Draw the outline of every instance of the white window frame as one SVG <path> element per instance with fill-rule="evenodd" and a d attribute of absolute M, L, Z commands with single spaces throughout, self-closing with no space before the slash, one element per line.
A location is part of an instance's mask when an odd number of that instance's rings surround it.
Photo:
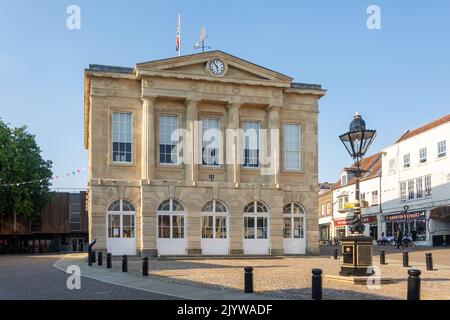
<path fill-rule="evenodd" d="M 130 204 L 131 204 L 134 210 L 130 211 L 124 211 L 123 209 L 123 205 L 124 199 L 120 199 L 120 210 L 118 211 L 110 211 L 108 206 L 107 217 L 107 237 L 110 239 L 135 239 L 136 237 L 137 230 L 136 219 L 137 219 L 136 214 L 136 208 L 133 203 L 127 200 L 126 201 Z M 131 237 L 126 237 L 122 236 L 124 235 L 123 229 L 124 231 L 123 217 L 124 215 L 131 216 L 133 216 L 133 220 L 132 218 L 133 223 L 132 228 L 133 226 L 133 236 Z M 119 228 L 120 228 L 118 237 L 110 237 L 109 228 L 110 230 L 110 217 L 113 216 L 119 216 Z M 113 204 L 112 202 L 110 206 Z"/>
<path fill-rule="evenodd" d="M 243 158 L 244 160 L 243 167 L 252 169 L 256 168 L 260 168 L 261 163 L 260 158 L 260 139 L 261 121 L 257 120 L 244 120 L 243 124 L 244 128 L 243 143 Z M 256 124 L 257 128 L 256 137 L 256 149 L 249 149 L 255 142 L 251 143 L 247 138 L 253 137 L 253 133 L 248 136 L 247 131 L 254 130 L 254 127 L 247 127 L 251 124 Z M 256 151 L 256 164 L 250 164 L 250 160 L 255 158 L 255 157 L 250 155 L 251 151 L 255 152 Z M 247 145 L 249 152 L 249 157 L 246 156 Z M 248 164 L 247 161 L 247 157 L 248 159 Z M 247 144 L 247 140 L 249 143 Z"/>
<path fill-rule="evenodd" d="M 159 116 L 159 130 L 158 153 L 158 164 L 165 166 L 175 166 L 180 164 L 180 158 L 178 153 L 179 151 L 178 149 L 179 139 L 172 141 L 172 136 L 174 131 L 179 129 L 179 118 L 180 118 L 178 114 L 172 114 L 161 113 Z M 176 119 L 176 123 L 175 128 L 170 134 L 170 144 L 162 143 L 163 135 L 166 136 L 168 135 L 163 133 L 166 123 L 162 121 L 163 118 L 167 118 Z M 165 145 L 173 146 L 170 153 L 161 151 L 161 145 Z M 164 153 L 165 156 L 170 155 L 171 162 L 161 162 L 161 157 Z M 175 162 L 173 161 L 175 158 Z"/>
<path fill-rule="evenodd" d="M 305 209 L 299 204 L 294 202 L 289 204 L 290 208 L 290 212 L 285 214 L 284 209 L 288 206 L 284 206 L 283 211 L 283 238 L 286 239 L 304 239 L 305 237 L 305 225 L 306 221 L 305 220 L 306 216 Z M 301 222 L 300 234 L 297 238 L 295 235 L 295 222 L 296 218 L 299 218 Z M 290 219 L 290 236 L 286 238 L 285 230 L 286 228 L 285 223 L 285 219 Z M 297 207 L 301 209 L 301 213 L 295 213 L 295 207 Z"/>
<path fill-rule="evenodd" d="M 437 155 L 438 159 L 446 157 L 447 154 L 446 141 L 447 140 L 443 140 L 443 141 L 438 142 L 437 147 L 438 150 Z"/>
<path fill-rule="evenodd" d="M 267 205 L 260 201 L 253 201 L 253 212 L 248 212 L 244 212 L 243 216 L 244 218 L 244 235 L 243 235 L 245 240 L 266 240 L 270 239 L 270 223 L 269 210 L 267 206 Z M 246 230 L 246 226 L 245 224 L 246 218 L 253 218 L 254 225 L 253 226 L 254 229 L 253 238 L 246 238 L 245 236 Z M 262 218 L 265 223 L 263 227 L 265 230 L 266 237 L 260 238 L 258 236 L 258 218 Z M 258 203 L 262 205 L 267 211 L 263 212 L 259 212 L 257 211 L 258 205 Z M 245 211 L 245 207 L 244 210 Z"/>
<path fill-rule="evenodd" d="M 302 127 L 300 123 L 283 123 L 283 147 L 284 157 L 283 164 L 284 170 L 289 171 L 302 171 L 302 159 L 301 155 L 302 139 Z M 285 131 L 290 127 L 296 127 L 298 130 L 298 141 L 289 141 L 293 137 Z M 298 163 L 294 166 L 288 166 L 288 159 L 290 154 L 298 154 Z M 292 146 L 289 145 L 292 144 Z"/>
<path fill-rule="evenodd" d="M 424 197 L 431 197 L 432 195 L 432 186 L 431 175 L 429 175 L 424 177 Z"/>
<path fill-rule="evenodd" d="M 411 179 L 407 181 L 407 199 L 410 201 L 415 199 L 415 180 L 413 179 Z"/>
<path fill-rule="evenodd" d="M 400 196 L 401 202 L 406 202 L 408 198 L 407 191 L 407 182 L 405 181 L 401 181 L 399 185 Z"/>
<path fill-rule="evenodd" d="M 396 170 L 395 171 L 396 160 L 395 158 L 391 158 L 390 160 L 389 158 L 389 174 L 395 174 Z"/>
<path fill-rule="evenodd" d="M 177 199 L 170 198 L 169 201 L 169 211 L 161 210 L 157 210 L 157 239 L 162 240 L 170 240 L 168 239 L 179 240 L 186 239 L 187 226 L 186 222 L 186 213 L 185 208 L 183 203 Z M 170 237 L 161 237 L 160 230 L 160 222 L 159 224 L 160 217 L 164 216 L 168 216 L 169 218 Z M 183 237 L 178 237 L 174 238 L 174 225 L 173 223 L 174 217 L 181 217 L 183 222 L 182 229 L 183 227 Z M 174 211 L 173 206 L 173 201 L 175 200 L 183 207 L 183 211 Z M 161 206 L 164 202 L 163 200 L 159 206 Z"/>
<path fill-rule="evenodd" d="M 419 150 L 419 163 L 421 163 L 422 164 L 427 162 L 427 147 L 424 147 Z"/>
<path fill-rule="evenodd" d="M 371 206 L 375 206 L 379 205 L 379 194 L 378 190 L 374 190 L 376 191 L 372 191 L 372 199 L 371 199 L 372 201 Z"/>
<path fill-rule="evenodd" d="M 406 169 L 410 168 L 411 166 L 411 164 L 410 153 L 407 153 L 403 155 L 403 168 Z"/>
<path fill-rule="evenodd" d="M 212 200 L 213 202 L 213 210 L 211 211 L 203 211 L 202 209 L 201 216 L 201 236 L 202 240 L 220 239 L 220 240 L 229 238 L 229 211 L 227 207 L 222 201 L 216 200 Z M 213 237 L 211 238 L 207 238 L 203 237 L 203 232 L 204 226 L 203 221 L 203 217 L 212 217 L 213 219 L 213 223 L 212 227 L 213 231 Z M 225 238 L 221 237 L 217 238 L 217 219 L 215 218 L 225 218 Z M 224 212 L 216 212 L 216 206 L 218 202 L 224 207 L 226 211 Z"/>
<path fill-rule="evenodd" d="M 112 162 L 118 164 L 122 163 L 127 164 L 132 164 L 134 160 L 133 153 L 134 155 L 134 145 L 133 141 L 134 135 L 134 129 L 133 122 L 134 124 L 133 112 L 125 111 L 112 111 L 111 134 L 111 151 Z M 114 156 L 115 151 L 114 146 L 115 143 L 119 143 L 130 144 L 130 151 L 124 151 L 125 159 L 127 154 L 130 154 L 130 161 L 124 160 L 116 160 Z M 127 142 L 127 131 L 128 130 L 121 128 L 129 124 L 126 122 L 122 122 L 120 118 L 121 115 L 125 115 L 130 116 L 130 138 Z M 119 117 L 118 121 L 114 121 L 116 116 L 120 116 Z M 120 149 L 115 152 L 120 153 Z"/>
<path fill-rule="evenodd" d="M 209 167 L 221 167 L 221 162 L 222 146 L 220 134 L 221 130 L 221 119 L 217 117 L 201 117 L 202 129 L 202 138 L 201 136 L 202 143 L 202 166 Z M 208 148 L 208 150 L 216 150 L 216 154 L 214 156 L 210 156 L 208 152 L 207 160 L 216 158 L 217 164 L 205 163 L 204 158 L 204 152 L 208 145 L 212 143 L 212 140 L 206 141 L 205 138 L 205 134 L 208 129 L 217 129 L 220 137 L 213 137 L 219 141 L 213 142 L 218 144 L 217 148 Z M 204 125 L 209 123 L 212 121 L 217 121 L 217 128 L 209 127 L 205 128 Z"/>

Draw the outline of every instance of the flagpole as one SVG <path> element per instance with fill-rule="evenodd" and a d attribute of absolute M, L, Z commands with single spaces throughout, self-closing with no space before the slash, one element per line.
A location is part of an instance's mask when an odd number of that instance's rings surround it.
<path fill-rule="evenodd" d="M 179 46 L 178 55 L 180 58 L 181 54 L 181 12 L 179 12 L 178 19 L 179 36 Z"/>

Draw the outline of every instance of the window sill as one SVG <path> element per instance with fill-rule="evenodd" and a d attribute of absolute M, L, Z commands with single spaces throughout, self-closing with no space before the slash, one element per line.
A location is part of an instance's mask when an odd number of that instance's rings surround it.
<path fill-rule="evenodd" d="M 135 165 L 135 163 L 133 162 L 127 163 L 129 162 L 115 162 L 113 161 L 109 163 L 109 167 L 134 167 Z"/>
<path fill-rule="evenodd" d="M 437 157 L 436 160 L 437 161 L 439 161 L 444 160 L 448 158 L 447 154 L 446 156 L 441 157 Z"/>

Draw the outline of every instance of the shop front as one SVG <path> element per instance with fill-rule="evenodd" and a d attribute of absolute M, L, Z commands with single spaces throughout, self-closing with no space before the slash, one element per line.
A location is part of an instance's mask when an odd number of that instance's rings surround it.
<path fill-rule="evenodd" d="M 450 206 L 448 205 L 446 206 L 442 206 L 431 209 L 429 220 L 428 228 L 427 228 L 430 233 L 432 241 L 432 246 L 450 246 Z"/>
<path fill-rule="evenodd" d="M 426 210 L 421 210 L 405 213 L 405 212 L 389 214 L 385 214 L 384 218 L 385 220 L 385 235 L 388 237 L 394 237 L 398 229 L 400 229 L 403 235 L 411 237 L 415 234 L 415 240 L 417 245 L 427 245 L 427 229 Z"/>
<path fill-rule="evenodd" d="M 330 222 L 325 224 L 323 224 L 319 225 L 319 235 L 320 239 L 318 240 L 327 240 L 331 238 L 330 230 L 331 226 Z"/>
<path fill-rule="evenodd" d="M 375 240 L 378 240 L 378 222 L 377 215 L 365 215 L 367 216 L 362 216 L 361 219 L 366 228 L 365 227 L 366 233 L 367 235 Z"/>
<path fill-rule="evenodd" d="M 353 217 L 346 217 L 348 218 L 336 219 L 334 220 L 335 230 L 335 236 L 339 239 L 341 239 L 349 235 L 350 233 L 349 228 L 353 223 Z"/>

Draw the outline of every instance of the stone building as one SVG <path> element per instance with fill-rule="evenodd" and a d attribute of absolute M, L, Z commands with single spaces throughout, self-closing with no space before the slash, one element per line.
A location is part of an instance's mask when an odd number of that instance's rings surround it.
<path fill-rule="evenodd" d="M 231 254 L 318 254 L 318 100 L 326 94 L 320 85 L 295 83 L 292 78 L 220 51 L 202 53 L 136 64 L 134 68 L 91 65 L 85 72 L 85 146 L 88 151 L 89 163 L 88 201 L 90 239 L 97 239 L 96 250 L 104 250 L 116 254 L 142 255 L 146 256 L 196 254 L 218 255 Z"/>

